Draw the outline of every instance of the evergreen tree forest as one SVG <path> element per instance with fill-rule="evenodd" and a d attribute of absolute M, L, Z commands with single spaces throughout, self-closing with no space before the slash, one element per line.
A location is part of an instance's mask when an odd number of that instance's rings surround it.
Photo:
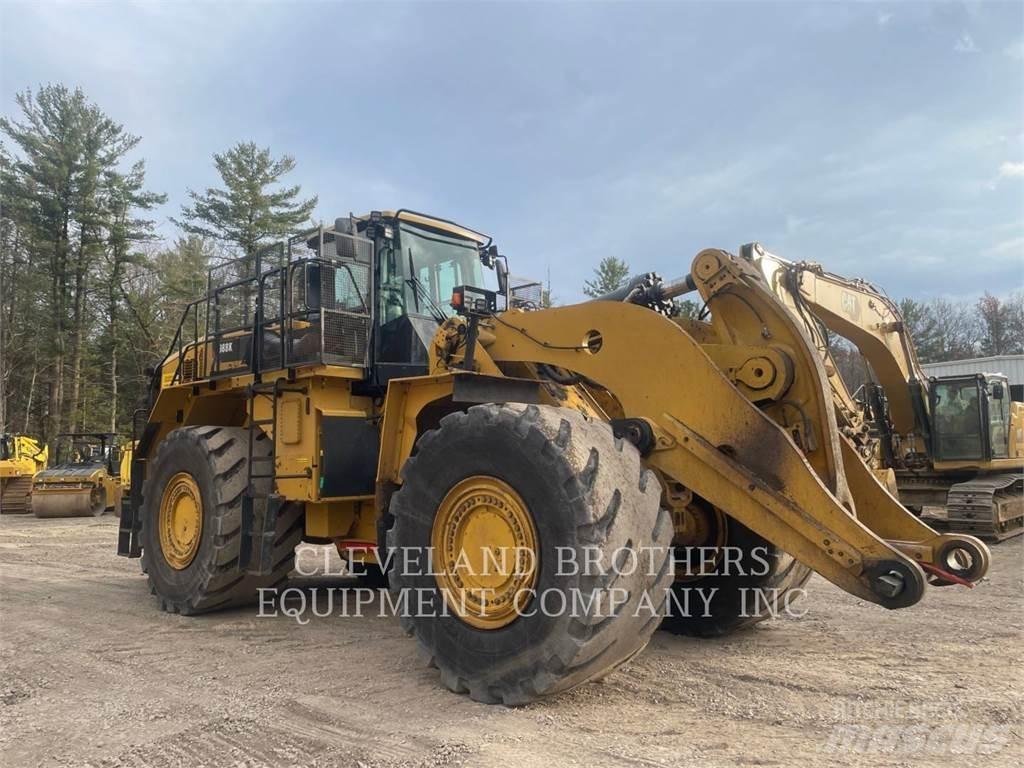
<path fill-rule="evenodd" d="M 155 212 L 168 198 L 147 183 L 143 142 L 80 91 L 55 84 L 17 94 L 18 114 L 0 120 L 0 432 L 23 432 L 52 442 L 62 432 L 98 431 L 130 434 L 133 411 L 146 403 L 150 370 L 164 358 L 185 306 L 206 292 L 208 266 L 226 258 L 249 258 L 259 245 L 309 226 L 316 198 L 301 199 L 300 187 L 281 182 L 296 164 L 290 156 L 272 157 L 270 150 L 245 141 L 212 158 L 224 186 L 189 192 L 177 223 L 181 234 L 169 241 L 159 236 Z"/>
<path fill-rule="evenodd" d="M 170 221 L 178 234 L 169 236 L 157 229 L 167 190 L 153 189 L 147 179 L 144 142 L 80 91 L 56 84 L 18 93 L 16 114 L 0 119 L 0 432 L 23 432 L 51 442 L 62 432 L 99 431 L 130 434 L 132 413 L 146 403 L 150 372 L 167 352 L 185 306 L 205 293 L 208 267 L 228 258 L 250 259 L 258 247 L 309 226 L 317 201 L 285 178 L 295 169 L 295 159 L 245 141 L 212 156 L 221 185 L 201 190 L 178 190 L 187 201 Z M 901 306 L 922 362 L 1024 352 L 1024 296 L 1020 292 L 1001 298 L 988 293 L 976 302 L 902 300 Z M 626 261 L 608 256 L 581 289 L 592 297 L 621 286 L 632 274 Z M 679 304 L 685 314 L 695 316 L 701 307 L 690 299 Z M 545 303 L 552 303 L 551 286 L 547 286 Z"/>

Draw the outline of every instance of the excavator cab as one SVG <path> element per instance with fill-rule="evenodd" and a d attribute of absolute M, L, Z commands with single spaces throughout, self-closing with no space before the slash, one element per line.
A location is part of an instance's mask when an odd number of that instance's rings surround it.
<path fill-rule="evenodd" d="M 930 390 L 930 410 L 933 415 L 933 454 L 936 461 L 974 461 L 985 462 L 1000 458 L 1007 458 L 1009 449 L 1010 420 L 1009 387 L 1005 376 L 994 374 L 976 374 L 967 376 L 932 378 Z"/>

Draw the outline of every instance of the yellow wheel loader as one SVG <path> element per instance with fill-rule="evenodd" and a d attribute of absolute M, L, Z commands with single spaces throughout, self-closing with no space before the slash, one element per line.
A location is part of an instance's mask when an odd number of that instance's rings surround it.
<path fill-rule="evenodd" d="M 36 475 L 31 500 L 31 511 L 39 518 L 55 518 L 89 516 L 98 516 L 108 509 L 119 510 L 123 493 L 122 478 L 126 478 L 130 465 L 131 447 L 119 448 L 117 435 L 110 433 L 67 433 L 59 436 L 56 453 L 57 461 L 54 466 Z"/>
<path fill-rule="evenodd" d="M 191 615 L 249 602 L 287 581 L 300 540 L 336 545 L 341 550 L 372 547 L 388 581 L 387 599 L 448 688 L 484 702 L 525 703 L 601 677 L 642 650 L 659 624 L 690 635 L 721 635 L 770 615 L 794 596 L 813 570 L 864 601 L 897 610 L 919 602 L 928 585 L 973 584 L 989 569 L 989 550 L 974 537 L 937 532 L 906 511 L 872 474 L 837 426 L 823 362 L 806 333 L 752 264 L 719 249 L 700 251 L 687 278 L 572 306 L 541 309 L 511 288 L 506 260 L 487 236 L 438 217 L 402 210 L 344 218 L 256 254 L 236 268 L 210 276 L 210 292 L 188 307 L 167 356 L 154 374 L 153 397 L 132 462 L 131 495 L 122 507 L 117 554 L 141 558 L 151 589 L 162 610 Z M 713 310 L 710 323 L 678 322 L 667 315 L 672 298 L 694 289 Z M 703 610 L 679 611 L 679 598 L 696 587 L 710 598 Z"/>
<path fill-rule="evenodd" d="M 30 511 L 29 500 L 32 490 L 33 478 L 36 473 L 47 468 L 48 448 L 36 440 L 25 435 L 0 433 L 0 514 L 25 514 Z"/>
<path fill-rule="evenodd" d="M 1024 403 L 1011 401 L 1008 377 L 999 373 L 927 377 L 919 366 L 913 343 L 897 304 L 868 282 L 828 273 L 817 263 L 785 261 L 754 243 L 740 247 L 740 252 L 760 268 L 775 291 L 805 325 L 828 367 L 836 370 L 828 351 L 828 332 L 839 334 L 853 343 L 870 365 L 875 380 L 864 386 L 859 403 L 849 394 L 838 372 L 830 378 L 838 419 L 879 474 L 891 476 L 903 503 L 939 528 L 969 533 L 997 542 L 1024 532 Z"/>

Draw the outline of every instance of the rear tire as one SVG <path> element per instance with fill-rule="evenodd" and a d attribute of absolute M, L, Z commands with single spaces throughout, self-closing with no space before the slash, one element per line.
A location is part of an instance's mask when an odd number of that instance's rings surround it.
<path fill-rule="evenodd" d="M 379 565 L 375 563 L 361 563 L 357 577 L 360 587 L 371 589 L 384 589 L 388 587 L 388 579 L 387 575 Z"/>
<path fill-rule="evenodd" d="M 811 569 L 732 518 L 724 515 L 727 528 L 725 546 L 738 550 L 739 557 L 731 562 L 720 563 L 715 572 L 697 579 L 675 582 L 672 586 L 672 596 L 662 628 L 675 634 L 699 637 L 717 637 L 744 629 L 768 618 L 798 596 L 789 592 L 802 588 L 812 573 Z M 706 596 L 711 595 L 706 609 L 698 589 Z M 677 554 L 677 561 L 684 562 L 686 557 Z M 691 590 L 687 601 L 687 589 Z"/>
<path fill-rule="evenodd" d="M 400 605 L 404 590 L 412 602 L 420 594 L 433 594 L 435 610 L 422 617 L 408 611 L 400 617 L 403 628 L 415 637 L 425 657 L 439 669 L 444 686 L 484 703 L 523 704 L 603 676 L 641 651 L 660 622 L 671 578 L 671 518 L 660 506 L 660 486 L 631 444 L 615 438 L 607 423 L 591 421 L 574 410 L 547 406 L 487 404 L 444 417 L 438 429 L 424 433 L 403 469 L 404 484 L 392 497 L 388 512 L 394 517 L 386 542 L 396 557 L 388 574 L 393 603 Z M 532 523 L 538 560 L 532 596 L 504 626 L 487 628 L 472 625 L 453 611 L 436 610 L 443 602 L 435 576 L 426 568 L 402 568 L 403 551 L 425 552 L 431 545 L 435 518 L 452 489 L 475 477 L 495 478 L 518 494 Z M 623 602 L 616 612 L 593 603 L 562 611 L 560 597 L 608 595 L 615 589 Z M 579 565 L 587 548 L 599 555 L 604 573 L 564 568 L 569 548 Z M 621 552 L 632 549 L 640 555 L 636 569 L 621 561 Z M 538 597 L 547 593 L 547 611 Z M 433 562 L 434 569 L 447 570 L 443 563 Z"/>
<path fill-rule="evenodd" d="M 142 567 L 148 578 L 151 592 L 157 596 L 162 610 L 189 615 L 253 603 L 262 588 L 278 588 L 284 584 L 293 568 L 296 546 L 302 539 L 304 518 L 302 504 L 286 504 L 279 510 L 272 573 L 264 576 L 247 575 L 238 566 L 241 534 L 241 503 L 247 480 L 247 431 L 242 428 L 205 426 L 182 428 L 172 431 L 161 444 L 152 462 L 143 486 L 142 513 Z M 162 496 L 169 481 L 183 473 L 190 475 L 199 489 L 202 503 L 201 526 L 198 547 L 190 562 L 183 568 L 173 568 L 162 548 L 158 526 Z M 261 433 L 255 442 L 254 454 L 265 456 L 270 454 L 270 441 Z M 268 485 L 256 489 L 268 491 Z"/>

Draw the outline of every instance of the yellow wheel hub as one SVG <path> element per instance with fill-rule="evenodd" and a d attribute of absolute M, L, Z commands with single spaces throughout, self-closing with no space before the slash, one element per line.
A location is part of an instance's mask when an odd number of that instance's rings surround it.
<path fill-rule="evenodd" d="M 449 610 L 470 625 L 483 629 L 497 629 L 512 623 L 529 601 L 535 584 L 539 565 L 536 533 L 532 517 L 520 496 L 504 481 L 491 476 L 477 475 L 462 480 L 449 491 L 439 506 L 432 528 L 433 565 L 436 580 Z"/>
<path fill-rule="evenodd" d="M 725 515 L 716 506 L 691 503 L 682 512 L 676 523 L 676 531 L 672 546 L 682 549 L 690 549 L 691 554 L 696 550 L 691 563 L 681 556 L 677 561 L 676 566 L 676 581 L 693 581 L 714 573 L 720 562 L 725 550 L 728 529 Z"/>
<path fill-rule="evenodd" d="M 201 496 L 198 486 L 192 476 L 184 471 L 173 476 L 165 487 L 161 500 L 158 521 L 160 545 L 166 562 L 175 570 L 183 570 L 192 562 L 198 550 L 201 538 L 203 519 L 203 510 Z"/>

